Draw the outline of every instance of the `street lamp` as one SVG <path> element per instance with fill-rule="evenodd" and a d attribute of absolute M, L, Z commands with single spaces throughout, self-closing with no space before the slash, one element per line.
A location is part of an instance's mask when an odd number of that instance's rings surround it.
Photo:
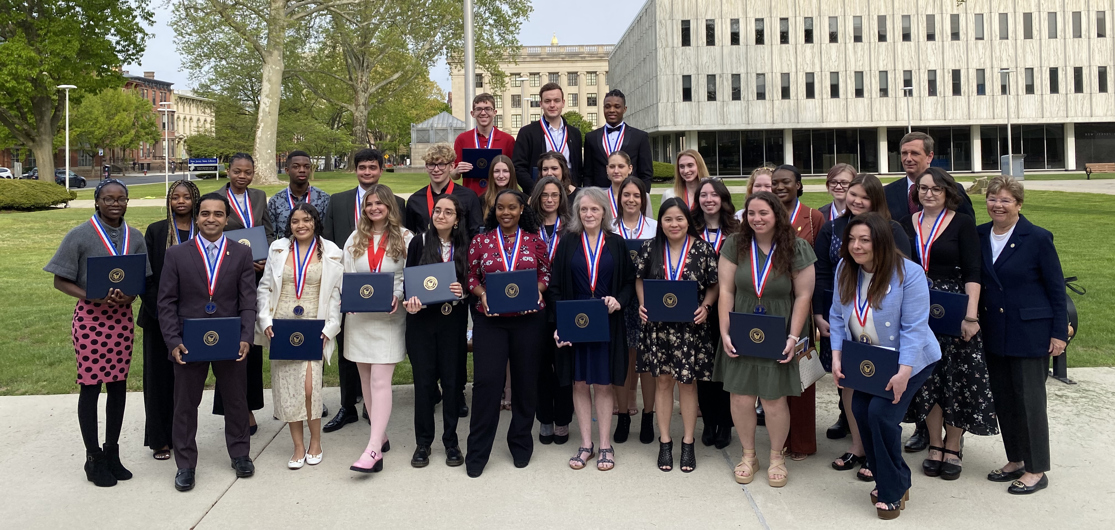
<path fill-rule="evenodd" d="M 1006 105 L 1008 156 L 1008 164 L 1007 175 L 1013 177 L 1013 149 L 1011 123 L 1010 110 L 1010 96 L 1011 80 L 1010 75 L 1014 71 L 1008 68 L 1001 68 L 999 71 L 1001 77 L 1005 76 L 1006 80 L 1005 88 Z"/>
<path fill-rule="evenodd" d="M 69 123 L 69 90 L 78 88 L 74 85 L 58 85 L 57 88 L 65 90 L 65 165 L 64 184 L 67 191 L 69 191 L 70 169 L 70 146 Z"/>
<path fill-rule="evenodd" d="M 520 83 L 521 91 L 522 122 L 521 123 L 520 128 L 525 126 L 528 122 L 528 103 L 526 95 L 526 84 L 529 78 L 525 76 L 520 76 L 515 79 Z"/>
<path fill-rule="evenodd" d="M 162 123 L 164 140 L 164 177 L 166 190 L 165 193 L 169 194 L 169 148 L 168 144 L 169 136 L 169 112 L 173 111 L 168 107 L 173 104 L 170 102 L 159 102 L 160 107 L 158 111 L 163 113 L 163 125 Z"/>
<path fill-rule="evenodd" d="M 463 4 L 464 46 L 465 107 L 471 112 L 472 99 L 475 95 L 475 70 L 474 47 L 473 0 L 464 0 Z M 465 116 L 466 128 L 470 128 L 474 127 L 473 117 L 470 112 L 466 111 Z"/>
<path fill-rule="evenodd" d="M 906 86 L 902 88 L 902 89 L 907 99 L 907 120 L 908 124 L 907 131 L 908 134 L 912 132 L 911 104 L 913 90 L 913 86 Z"/>

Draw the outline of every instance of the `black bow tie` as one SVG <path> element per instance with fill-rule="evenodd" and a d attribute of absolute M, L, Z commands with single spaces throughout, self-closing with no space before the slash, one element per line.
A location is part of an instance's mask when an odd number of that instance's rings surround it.
<path fill-rule="evenodd" d="M 613 126 L 607 126 L 605 128 L 606 130 L 606 134 L 610 134 L 614 132 L 618 133 L 619 132 L 620 132 L 622 127 L 620 126 L 611 127 Z"/>

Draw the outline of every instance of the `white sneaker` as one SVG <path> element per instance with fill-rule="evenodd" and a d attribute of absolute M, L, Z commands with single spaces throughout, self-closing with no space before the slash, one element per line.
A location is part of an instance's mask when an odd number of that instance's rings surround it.
<path fill-rule="evenodd" d="M 307 459 L 307 455 L 304 455 L 301 459 L 295 460 L 292 458 L 288 463 L 288 469 L 294 470 L 301 469 L 304 465 Z"/>
<path fill-rule="evenodd" d="M 323 457 L 323 451 L 317 455 L 307 454 L 306 457 L 306 463 L 310 465 L 317 465 L 322 461 Z"/>

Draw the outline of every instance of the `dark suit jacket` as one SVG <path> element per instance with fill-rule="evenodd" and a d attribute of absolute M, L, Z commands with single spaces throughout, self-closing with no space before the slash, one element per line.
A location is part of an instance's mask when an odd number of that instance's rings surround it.
<path fill-rule="evenodd" d="M 209 300 L 205 265 L 195 243 L 193 239 L 186 243 L 174 246 L 166 250 L 158 297 L 158 313 L 160 326 L 169 351 L 182 343 L 182 320 L 193 318 L 239 317 L 241 321 L 241 342 L 253 343 L 255 334 L 256 306 L 256 275 L 253 267 L 251 249 L 234 241 L 228 241 L 225 258 L 221 264 L 213 301 L 217 306 L 217 311 L 212 315 L 206 314 L 204 308 Z"/>
<path fill-rule="evenodd" d="M 262 190 L 248 187 L 247 192 L 252 210 L 253 226 L 263 226 L 265 229 L 268 245 L 274 242 L 276 236 L 271 218 L 267 208 L 267 198 L 266 193 Z M 245 228 L 235 211 L 229 216 L 226 224 L 225 231 L 237 230 Z M 227 184 L 218 192 L 227 196 L 229 185 Z M 284 237 L 280 233 L 279 238 Z"/>
<path fill-rule="evenodd" d="M 992 222 L 977 226 L 983 256 L 981 276 L 980 323 L 986 354 L 1015 357 L 1042 357 L 1047 355 L 1051 337 L 1067 341 L 1068 323 L 1064 277 L 1051 232 L 1034 225 L 1021 215 L 1013 232 L 997 260 L 992 262 L 993 256 L 990 241 Z"/>
<path fill-rule="evenodd" d="M 532 174 L 532 168 L 537 167 L 538 160 L 548 149 L 540 121 L 532 121 L 519 130 L 513 151 L 512 161 L 515 167 L 516 179 L 523 191 L 529 196 L 533 190 L 534 181 Z M 567 124 L 570 178 L 573 184 L 578 187 L 582 187 L 582 139 L 580 131 L 576 127 Z"/>
<path fill-rule="evenodd" d="M 883 186 L 888 208 L 891 214 L 892 220 L 898 221 L 911 215 L 908 209 L 908 191 L 907 176 Z M 962 184 L 958 183 L 956 185 L 963 200 L 956 211 L 967 215 L 975 219 L 973 204 Z"/>
<path fill-rule="evenodd" d="M 603 144 L 603 138 L 605 131 L 605 127 L 601 127 L 585 134 L 582 180 L 585 186 L 607 187 L 611 184 L 607 174 L 607 157 Z M 632 175 L 642 180 L 649 191 L 652 183 L 653 171 L 652 157 L 648 134 L 627 124 L 624 133 L 624 138 L 620 149 L 631 157 L 633 168 Z"/>
<path fill-rule="evenodd" d="M 355 229 L 356 218 L 355 214 L 356 188 L 330 195 L 330 202 L 323 220 L 323 237 L 339 247 L 343 247 L 348 238 Z M 398 208 L 401 216 L 405 215 L 405 202 L 402 198 L 395 196 Z"/>
<path fill-rule="evenodd" d="M 157 307 L 158 295 L 166 250 L 166 242 L 168 235 L 168 221 L 164 219 L 155 222 L 148 226 L 144 235 L 148 255 L 148 259 L 152 273 L 147 279 L 146 292 L 140 296 L 142 303 L 140 312 L 136 324 L 144 328 L 158 328 L 158 311 Z"/>
<path fill-rule="evenodd" d="M 479 232 L 484 222 L 481 205 L 478 195 L 472 190 L 458 183 L 454 183 L 452 194 L 457 197 L 461 205 L 462 212 L 458 212 L 458 218 L 465 228 L 470 238 Z M 414 192 L 408 198 L 403 219 L 404 226 L 414 234 L 419 234 L 425 232 L 430 221 L 428 201 L 426 195 L 429 185 L 427 185 Z M 435 203 L 441 195 L 435 195 L 434 199 Z"/>

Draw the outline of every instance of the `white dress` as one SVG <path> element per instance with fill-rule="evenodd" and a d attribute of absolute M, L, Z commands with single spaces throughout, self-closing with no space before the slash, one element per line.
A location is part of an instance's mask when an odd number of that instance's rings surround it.
<path fill-rule="evenodd" d="M 379 272 L 394 273 L 394 294 L 399 301 L 397 310 L 394 314 L 384 313 L 358 313 L 347 315 L 344 327 L 344 345 L 343 354 L 346 359 L 357 363 L 394 364 L 402 361 L 405 356 L 405 310 L 402 306 L 403 294 L 403 271 L 406 260 L 406 249 L 413 237 L 412 233 L 403 229 L 404 247 L 403 252 L 394 260 L 389 254 L 384 257 Z M 345 273 L 357 272 L 366 273 L 371 272 L 365 251 L 359 258 L 353 257 L 353 245 L 357 233 L 353 232 L 345 243 L 343 251 L 343 264 Z M 381 236 L 373 236 L 377 247 Z"/>

